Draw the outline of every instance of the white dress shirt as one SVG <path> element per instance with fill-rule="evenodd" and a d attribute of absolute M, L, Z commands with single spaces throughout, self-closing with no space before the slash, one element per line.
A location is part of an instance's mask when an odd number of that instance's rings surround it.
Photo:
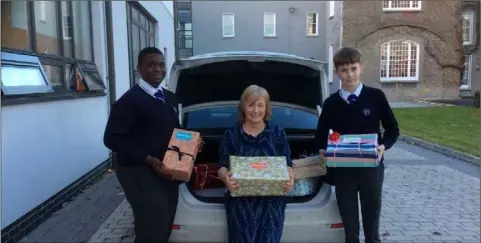
<path fill-rule="evenodd" d="M 360 83 L 359 84 L 356 88 L 353 93 L 351 93 L 346 90 L 342 88 L 340 89 L 339 93 L 342 99 L 349 104 L 348 97 L 352 94 L 356 95 L 358 98 L 360 94 L 364 84 Z"/>
<path fill-rule="evenodd" d="M 139 86 L 147 93 L 152 96 L 152 97 L 157 99 L 157 97 L 155 97 L 155 94 L 160 90 L 163 94 L 163 90 L 160 84 L 157 88 L 156 88 L 151 85 L 144 80 L 142 79 L 140 79 L 140 81 L 138 83 Z"/>

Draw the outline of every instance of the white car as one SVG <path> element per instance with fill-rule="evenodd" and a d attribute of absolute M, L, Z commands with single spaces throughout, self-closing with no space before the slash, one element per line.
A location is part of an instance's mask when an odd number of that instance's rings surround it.
<path fill-rule="evenodd" d="M 328 97 L 327 64 L 287 54 L 260 52 L 223 52 L 196 56 L 175 62 L 167 88 L 176 93 L 178 99 L 182 103 L 179 107 L 181 123 L 185 129 L 199 131 L 205 142 L 203 150 L 196 159 L 196 163 L 216 163 L 218 159 L 218 149 L 225 130 L 237 121 L 237 106 L 243 90 L 250 84 L 256 84 L 266 88 L 271 97 L 273 108 L 272 122 L 284 128 L 289 139 L 292 156 L 296 157 L 306 152 L 311 146 L 323 100 Z M 317 242 L 344 242 L 344 231 L 333 188 L 328 184 L 320 182 L 312 195 L 288 198 L 282 242 L 312 243 Z M 170 242 L 182 242 L 186 243 L 203 242 L 209 243 L 227 242 L 227 230 L 224 204 L 225 188 L 193 191 L 186 182 L 180 186 L 178 206 Z"/>

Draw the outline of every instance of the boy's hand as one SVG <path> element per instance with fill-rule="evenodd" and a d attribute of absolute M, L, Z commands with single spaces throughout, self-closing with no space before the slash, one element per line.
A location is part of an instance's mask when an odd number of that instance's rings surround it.
<path fill-rule="evenodd" d="M 204 146 L 205 143 L 203 139 L 200 137 L 200 141 L 198 145 L 198 153 L 202 152 L 202 150 Z"/>
<path fill-rule="evenodd" d="M 380 160 L 383 156 L 383 154 L 385 150 L 385 146 L 384 145 L 380 145 L 377 147 L 378 157 Z"/>
<path fill-rule="evenodd" d="M 325 151 L 324 149 L 320 149 L 319 152 L 320 158 L 322 163 L 325 163 L 326 161 L 325 155 Z"/>

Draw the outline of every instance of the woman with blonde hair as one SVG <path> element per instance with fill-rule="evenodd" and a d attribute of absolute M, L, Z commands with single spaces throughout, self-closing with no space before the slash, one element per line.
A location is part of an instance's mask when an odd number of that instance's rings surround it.
<path fill-rule="evenodd" d="M 239 122 L 225 132 L 219 152 L 219 177 L 225 184 L 229 191 L 226 196 L 226 211 L 229 243 L 279 243 L 282 235 L 285 216 L 284 212 L 286 207 L 285 197 L 281 196 L 263 197 L 231 197 L 230 193 L 238 188 L 238 184 L 232 179 L 232 175 L 229 171 L 229 156 L 285 156 L 286 158 L 291 181 L 284 186 L 286 194 L 292 189 L 294 180 L 291 165 L 290 150 L 286 134 L 282 128 L 270 122 L 272 111 L 268 92 L 263 88 L 256 85 L 251 85 L 245 89 L 241 97 L 238 110 Z"/>

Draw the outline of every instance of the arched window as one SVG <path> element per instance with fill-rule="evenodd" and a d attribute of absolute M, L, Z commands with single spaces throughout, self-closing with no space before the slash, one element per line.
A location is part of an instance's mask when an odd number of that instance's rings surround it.
<path fill-rule="evenodd" d="M 397 40 L 393 41 L 387 42 L 381 45 L 381 71 L 380 75 L 381 81 L 408 81 L 412 80 L 413 81 L 418 80 L 419 72 L 419 44 L 415 42 L 407 40 Z"/>

